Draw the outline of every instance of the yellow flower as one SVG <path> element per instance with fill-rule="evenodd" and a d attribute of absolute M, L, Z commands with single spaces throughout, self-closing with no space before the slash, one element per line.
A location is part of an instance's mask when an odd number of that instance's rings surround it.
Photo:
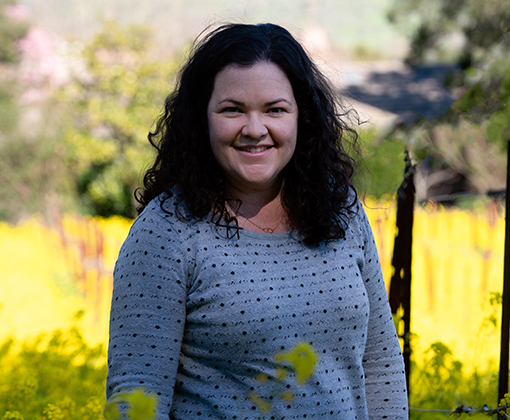
<path fill-rule="evenodd" d="M 291 391 L 286 391 L 282 393 L 281 398 L 284 401 L 291 401 L 294 397 L 294 393 Z"/>
<path fill-rule="evenodd" d="M 265 383 L 267 382 L 269 378 L 268 378 L 267 374 L 261 373 L 259 373 L 256 378 L 257 381 L 261 383 Z"/>
<path fill-rule="evenodd" d="M 296 374 L 298 384 L 303 385 L 312 376 L 319 359 L 317 354 L 313 348 L 309 343 L 302 341 L 293 346 L 289 351 L 277 353 L 275 357 L 276 361 L 280 361 L 289 364 L 292 369 Z"/>
<path fill-rule="evenodd" d="M 277 380 L 279 381 L 283 381 L 286 377 L 287 376 L 287 372 L 286 369 L 282 368 L 278 368 L 275 375 Z"/>
<path fill-rule="evenodd" d="M 251 392 L 249 395 L 249 399 L 255 404 L 262 413 L 267 413 L 270 411 L 271 407 L 269 403 L 263 399 L 255 392 Z"/>

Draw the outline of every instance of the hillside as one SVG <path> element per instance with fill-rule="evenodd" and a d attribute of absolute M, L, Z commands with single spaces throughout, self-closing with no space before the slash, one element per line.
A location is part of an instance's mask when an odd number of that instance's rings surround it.
<path fill-rule="evenodd" d="M 73 34 L 81 37 L 90 35 L 99 28 L 101 19 L 113 19 L 122 23 L 141 23 L 155 25 L 162 50 L 175 50 L 194 37 L 209 24 L 229 21 L 252 22 L 270 21 L 281 24 L 299 36 L 306 28 L 321 27 L 326 33 L 333 50 L 343 52 L 357 50 L 379 58 L 400 58 L 405 51 L 406 43 L 403 37 L 386 21 L 385 12 L 390 6 L 393 0 L 358 0 L 354 7 L 352 2 L 347 0 L 257 0 L 143 0 L 19 0 L 19 3 L 26 6 L 34 23 L 50 31 L 63 35 Z"/>

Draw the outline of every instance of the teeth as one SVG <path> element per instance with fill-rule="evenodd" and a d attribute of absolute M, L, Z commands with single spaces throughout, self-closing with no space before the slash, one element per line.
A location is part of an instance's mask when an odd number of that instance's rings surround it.
<path fill-rule="evenodd" d="M 246 151 L 252 153 L 260 152 L 266 150 L 270 148 L 267 146 L 262 146 L 260 147 L 242 147 L 241 150 Z"/>

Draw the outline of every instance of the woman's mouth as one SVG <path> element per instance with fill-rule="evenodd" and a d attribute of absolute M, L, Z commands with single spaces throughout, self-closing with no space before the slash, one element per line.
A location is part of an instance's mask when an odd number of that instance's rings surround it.
<path fill-rule="evenodd" d="M 273 146 L 245 146 L 243 147 L 236 147 L 236 149 L 246 152 L 251 153 L 255 153 L 262 152 L 271 148 Z"/>

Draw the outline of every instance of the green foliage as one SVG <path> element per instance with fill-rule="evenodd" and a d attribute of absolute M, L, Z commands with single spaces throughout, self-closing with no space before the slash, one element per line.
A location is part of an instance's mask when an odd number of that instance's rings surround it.
<path fill-rule="evenodd" d="M 451 34 L 461 35 L 463 40 L 461 48 L 454 48 L 459 52 L 452 51 L 454 61 L 460 61 L 464 68 L 481 61 L 489 54 L 501 54 L 501 50 L 509 52 L 510 48 L 510 40 L 508 36 L 510 17 L 510 9 L 508 1 L 494 0 L 395 0 L 394 5 L 388 14 L 388 19 L 410 35 L 411 43 L 406 61 L 411 65 L 417 65 L 427 61 L 427 57 L 433 55 L 440 59 L 443 46 Z"/>
<path fill-rule="evenodd" d="M 87 212 L 96 215 L 108 216 L 114 214 L 132 217 L 134 213 L 132 198 L 134 189 L 141 185 L 141 172 L 150 159 L 151 149 L 147 140 L 149 128 L 161 110 L 165 97 L 171 91 L 170 83 L 177 66 L 173 60 L 157 61 L 150 57 L 153 35 L 149 28 L 141 26 L 122 27 L 112 22 L 105 22 L 103 28 L 82 51 L 82 58 L 85 64 L 84 74 L 79 75 L 59 93 L 61 100 L 66 106 L 66 133 L 64 139 L 66 150 L 65 162 L 72 169 L 70 175 L 75 181 L 78 192 Z"/>
<path fill-rule="evenodd" d="M 16 122 L 18 117 L 17 109 L 14 103 L 14 98 L 13 85 L 10 83 L 5 83 L 0 82 L 0 133 L 4 133 L 7 134 L 11 133 L 16 126 Z"/>
<path fill-rule="evenodd" d="M 492 63 L 486 71 L 470 68 L 463 72 L 460 78 L 466 82 L 466 91 L 452 106 L 449 112 L 443 117 L 443 121 L 449 121 L 456 125 L 461 121 L 469 121 L 475 124 L 489 123 L 485 135 L 488 141 L 500 146 L 502 150 L 506 148 L 506 144 L 510 137 L 510 60 L 506 59 Z"/>
<path fill-rule="evenodd" d="M 107 405 L 104 412 L 105 418 L 109 420 L 120 420 L 122 417 L 119 407 L 120 404 L 127 404 L 128 408 L 127 413 L 127 417 L 131 420 L 152 420 L 155 414 L 158 401 L 157 396 L 145 393 L 143 389 L 136 389 L 131 392 L 124 392 L 116 395 L 116 401 Z"/>
<path fill-rule="evenodd" d="M 499 407 L 510 407 L 510 393 L 506 393 L 499 403 Z M 500 412 L 510 413 L 510 409 L 508 408 L 504 411 L 503 410 Z"/>
<path fill-rule="evenodd" d="M 50 197 L 58 190 L 57 186 L 60 182 L 63 169 L 59 152 L 56 146 L 56 121 L 36 107 L 22 106 L 19 100 L 24 88 L 18 83 L 18 70 L 19 52 L 16 44 L 27 33 L 28 25 L 24 22 L 11 18 L 4 12 L 7 7 L 16 7 L 16 0 L 0 0 L 0 154 L 2 161 L 0 168 L 0 220 L 16 221 L 31 213 L 49 208 Z M 41 130 L 36 128 L 39 115 L 45 120 Z"/>
<path fill-rule="evenodd" d="M 2 139 L 0 135 L 0 154 L 2 158 L 2 165 L 0 165 L 0 220 L 16 221 L 36 212 L 50 211 L 55 205 L 57 192 L 60 192 L 65 184 L 65 169 L 62 159 L 63 151 L 54 137 L 49 133 L 38 133 L 37 137 L 33 138 L 28 137 L 17 130 Z M 51 121 L 50 117 L 47 121 Z"/>
<path fill-rule="evenodd" d="M 453 411 L 459 406 L 480 408 L 485 405 L 496 406 L 497 402 L 494 397 L 497 393 L 497 374 L 486 373 L 482 374 L 476 371 L 470 374 L 463 373 L 463 366 L 461 362 L 455 360 L 451 350 L 440 341 L 432 344 L 425 354 L 419 365 L 413 363 L 411 369 L 411 381 L 410 385 L 411 393 L 409 403 L 410 407 L 433 410 L 441 410 Z M 441 412 L 430 412 L 411 411 L 410 420 L 444 420 L 447 415 Z"/>
<path fill-rule="evenodd" d="M 456 34 L 464 38 L 463 46 L 456 46 L 458 54 L 455 60 L 465 70 L 456 74 L 452 73 L 445 81 L 459 99 L 454 103 L 446 114 L 438 116 L 435 121 L 420 120 L 406 131 L 411 133 L 425 129 L 429 130 L 439 125 L 459 126 L 463 120 L 481 126 L 488 122 L 486 137 L 489 141 L 506 148 L 506 142 L 510 137 L 510 25 L 510 5 L 508 1 L 490 0 L 481 2 L 476 0 L 395 0 L 395 4 L 388 16 L 391 22 L 401 25 L 409 21 L 413 22 L 414 31 L 410 29 L 411 46 L 407 62 L 412 65 L 420 64 L 427 61 L 426 52 L 437 51 L 447 35 Z"/>
<path fill-rule="evenodd" d="M 431 120 L 423 118 L 409 125 L 398 128 L 393 134 L 405 139 L 414 158 L 424 164 L 419 168 L 422 182 L 418 195 L 421 200 L 429 197 L 429 190 L 450 184 L 464 191 L 484 193 L 488 190 L 504 188 L 505 157 L 503 153 L 510 137 L 510 116 L 508 94 L 510 82 L 510 36 L 508 23 L 510 19 L 510 5 L 508 1 L 494 0 L 480 1 L 474 0 L 394 0 L 394 5 L 388 16 L 389 20 L 408 34 L 411 42 L 406 63 L 413 66 L 429 62 L 447 61 L 458 64 L 463 71 L 454 71 L 446 77 L 445 84 L 458 99 L 447 112 Z M 450 49 L 446 53 L 445 44 Z"/>
<path fill-rule="evenodd" d="M 393 196 L 400 186 L 404 178 L 405 160 L 405 147 L 402 141 L 394 137 L 390 137 L 383 140 L 377 137 L 374 131 L 365 131 L 360 133 L 360 141 L 363 152 L 363 160 L 355 177 L 355 184 L 360 194 L 365 194 L 377 198 L 381 198 L 385 195 Z"/>
<path fill-rule="evenodd" d="M 481 103 L 485 102 L 485 95 L 482 88 L 480 82 L 476 83 L 467 90 L 464 95 L 459 98 L 452 106 L 455 109 L 460 112 L 470 112 L 473 107 L 477 106 Z"/>
<path fill-rule="evenodd" d="M 18 41 L 25 36 L 28 30 L 28 24 L 25 22 L 15 20 L 6 15 L 5 8 L 11 6 L 15 6 L 18 2 L 15 0 L 0 0 L 0 63 L 16 63 L 19 59 L 19 52 L 16 46 L 17 41 Z"/>
<path fill-rule="evenodd" d="M 101 418 L 105 400 L 104 396 L 106 369 L 104 350 L 102 346 L 92 347 L 85 343 L 76 323 L 66 331 L 55 331 L 50 337 L 40 336 L 35 341 L 23 343 L 20 348 L 11 340 L 4 343 L 0 348 L 0 369 L 2 373 L 0 380 L 0 418 L 4 419 L 75 420 L 97 420 Z"/>
<path fill-rule="evenodd" d="M 98 420 L 102 418 L 105 405 L 105 385 L 106 369 L 104 349 L 100 346 L 92 347 L 85 343 L 79 329 L 79 324 L 75 323 L 67 331 L 56 331 L 50 336 L 40 336 L 36 340 L 17 344 L 10 339 L 0 346 L 0 420 Z M 480 408 L 485 404 L 495 408 L 497 391 L 497 374 L 483 373 L 464 374 L 462 363 L 456 361 L 450 349 L 438 341 L 430 347 L 418 364 L 412 363 L 410 406 L 425 409 L 442 409 L 452 411 L 459 405 Z M 261 418 L 271 412 L 271 406 L 276 400 L 291 401 L 294 393 L 284 386 L 288 373 L 295 372 L 297 385 L 311 378 L 319 357 L 307 343 L 299 343 L 286 352 L 279 353 L 275 357 L 281 368 L 277 374 L 277 386 L 267 390 L 274 398 L 261 397 L 255 391 L 248 397 L 259 409 Z M 124 409 L 131 420 L 153 420 L 157 398 L 141 389 L 136 389 L 132 392 L 119 394 L 116 400 L 106 407 L 104 412 L 106 419 L 115 420 Z M 447 415 L 443 413 L 411 411 L 411 420 L 443 420 Z M 269 387 L 267 375 L 261 375 L 260 382 L 263 387 Z M 508 405 L 509 398 L 499 404 Z M 499 297 L 494 295 L 496 305 Z M 81 314 L 77 313 L 77 321 Z"/>
<path fill-rule="evenodd" d="M 463 80 L 466 84 L 458 88 L 458 92 L 464 92 L 446 113 L 430 120 L 422 118 L 409 125 L 395 127 L 388 138 L 398 138 L 405 139 L 406 147 L 418 163 L 420 180 L 417 176 L 417 197 L 422 200 L 428 197 L 428 188 L 447 185 L 454 181 L 460 183 L 462 191 L 479 192 L 484 193 L 489 190 L 504 188 L 506 165 L 505 151 L 510 134 L 509 101 L 510 67 L 505 67 L 505 60 L 510 64 L 510 60 L 506 59 L 491 63 L 486 71 L 472 68 L 463 72 L 457 81 Z M 452 184 L 452 193 L 460 191 L 455 189 Z"/>
<path fill-rule="evenodd" d="M 510 68 L 509 66 L 501 81 L 500 87 L 495 93 L 500 101 L 499 108 L 490 118 L 490 125 L 487 131 L 487 136 L 488 140 L 495 143 L 506 144 L 506 141 L 510 141 Z"/>

